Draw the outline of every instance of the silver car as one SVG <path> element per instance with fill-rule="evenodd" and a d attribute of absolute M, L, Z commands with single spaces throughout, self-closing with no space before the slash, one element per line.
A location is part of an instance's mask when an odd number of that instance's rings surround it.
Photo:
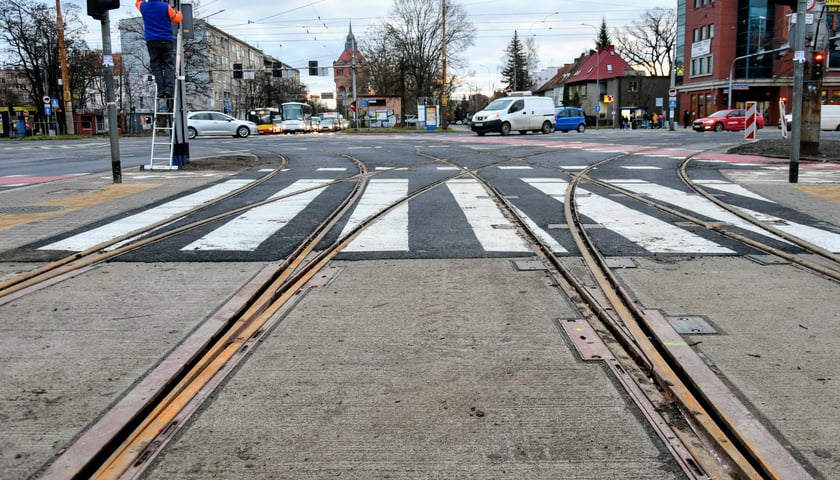
<path fill-rule="evenodd" d="M 244 120 L 240 120 L 225 114 L 213 111 L 197 111 L 188 114 L 188 138 L 192 139 L 200 135 L 231 135 L 235 137 L 247 137 L 252 134 L 257 134 L 258 132 L 256 123 Z"/>

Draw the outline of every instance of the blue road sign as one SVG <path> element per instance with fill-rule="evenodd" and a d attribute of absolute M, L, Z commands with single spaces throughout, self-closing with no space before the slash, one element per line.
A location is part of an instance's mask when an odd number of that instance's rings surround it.
<path fill-rule="evenodd" d="M 675 109 L 677 105 L 677 99 L 673 98 L 672 98 L 670 99 L 669 100 L 669 109 Z"/>

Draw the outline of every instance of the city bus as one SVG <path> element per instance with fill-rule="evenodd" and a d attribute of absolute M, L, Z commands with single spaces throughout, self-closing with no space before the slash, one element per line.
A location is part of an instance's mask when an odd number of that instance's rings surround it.
<path fill-rule="evenodd" d="M 280 131 L 279 125 L 275 126 L 275 122 L 279 121 L 281 117 L 279 108 L 263 107 L 251 110 L 248 114 L 248 120 L 256 124 L 257 126 L 258 133 L 262 134 L 269 133 L 279 133 Z"/>
<path fill-rule="evenodd" d="M 286 102 L 281 105 L 282 122 L 281 125 L 283 133 L 305 133 L 312 131 L 312 108 L 308 103 L 294 102 Z"/>

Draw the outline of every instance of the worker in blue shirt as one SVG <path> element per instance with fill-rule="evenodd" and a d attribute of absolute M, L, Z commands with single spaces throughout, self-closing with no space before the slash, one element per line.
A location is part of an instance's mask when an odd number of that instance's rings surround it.
<path fill-rule="evenodd" d="M 175 78 L 175 63 L 174 40 L 172 29 L 172 24 L 179 24 L 183 19 L 183 14 L 170 6 L 167 0 L 137 0 L 136 7 L 141 13 L 144 22 L 145 38 L 150 60 L 150 69 L 156 80 L 158 97 L 166 99 L 173 97 Z"/>

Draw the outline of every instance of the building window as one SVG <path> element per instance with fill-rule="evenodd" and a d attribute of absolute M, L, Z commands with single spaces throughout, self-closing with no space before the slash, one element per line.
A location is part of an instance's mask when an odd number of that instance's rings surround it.
<path fill-rule="evenodd" d="M 714 38 L 714 34 L 715 26 L 714 24 L 710 24 L 708 28 L 708 38 Z"/>
<path fill-rule="evenodd" d="M 702 40 L 707 38 L 706 35 L 706 26 L 702 26 L 700 30 L 700 39 Z"/>
<path fill-rule="evenodd" d="M 607 72 L 613 72 L 613 68 L 612 64 L 607 64 L 607 68 L 606 66 Z"/>
<path fill-rule="evenodd" d="M 694 30 L 693 28 L 693 42 L 697 42 L 700 40 L 699 35 L 699 30 L 695 28 Z"/>

